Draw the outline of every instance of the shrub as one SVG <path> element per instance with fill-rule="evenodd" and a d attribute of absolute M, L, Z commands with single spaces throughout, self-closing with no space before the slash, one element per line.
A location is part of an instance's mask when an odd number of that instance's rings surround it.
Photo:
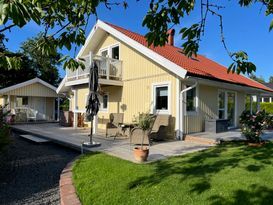
<path fill-rule="evenodd" d="M 9 139 L 10 134 L 10 130 L 9 126 L 5 125 L 1 127 L 0 130 L 0 154 L 4 149 L 10 142 L 10 137 Z"/>
<path fill-rule="evenodd" d="M 10 129 L 8 125 L 6 123 L 6 116 L 8 115 L 9 111 L 7 112 L 4 111 L 5 107 L 4 105 L 4 107 L 0 105 L 0 152 L 3 151 L 4 148 L 9 144 L 10 140 Z"/>
<path fill-rule="evenodd" d="M 242 134 L 246 137 L 248 141 L 253 142 L 261 142 L 261 134 L 262 134 L 264 129 L 266 129 L 268 125 L 269 117 L 267 113 L 263 110 L 264 111 L 258 111 L 257 113 L 253 114 L 252 115 L 249 111 L 245 111 L 241 114 L 240 119 L 240 121 L 242 130 Z"/>
<path fill-rule="evenodd" d="M 267 102 L 263 102 L 259 104 L 261 105 L 260 106 L 261 110 L 265 110 L 268 114 L 273 114 L 273 103 Z"/>

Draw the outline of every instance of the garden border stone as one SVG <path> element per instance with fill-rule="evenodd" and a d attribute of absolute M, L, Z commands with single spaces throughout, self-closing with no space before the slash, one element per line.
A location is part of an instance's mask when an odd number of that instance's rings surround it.
<path fill-rule="evenodd" d="M 60 193 L 60 197 L 61 205 L 81 205 L 81 203 L 76 193 L 76 190 L 73 184 L 72 175 L 72 166 L 76 159 L 74 159 L 70 162 L 69 162 L 63 170 L 60 176 L 59 185 Z"/>

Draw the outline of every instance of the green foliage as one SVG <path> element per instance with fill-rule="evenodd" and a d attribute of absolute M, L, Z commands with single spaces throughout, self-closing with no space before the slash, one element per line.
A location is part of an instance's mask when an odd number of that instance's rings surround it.
<path fill-rule="evenodd" d="M 267 112 L 265 113 L 272 114 L 273 114 L 273 103 L 267 102 L 261 102 L 260 104 L 260 108 L 261 110 L 265 110 Z"/>
<path fill-rule="evenodd" d="M 67 48 L 65 49 L 71 50 L 74 44 L 75 45 L 79 46 L 84 44 L 85 40 L 85 30 L 89 20 L 89 16 L 93 15 L 97 16 L 97 8 L 100 4 L 104 4 L 109 9 L 114 5 L 122 5 L 126 8 L 128 3 L 124 2 L 114 3 L 107 0 L 64 0 L 60 1 L 42 0 L 14 0 L 12 1 L 0 1 L 0 25 L 3 25 L 0 29 L 1 33 L 14 27 L 23 27 L 31 21 L 34 21 L 36 24 L 44 27 L 44 33 L 43 38 L 40 38 L 37 46 L 34 52 L 40 53 L 44 56 L 49 56 L 57 52 L 58 49 Z M 0 52 L 0 63 L 5 64 L 10 64 L 10 68 L 20 67 L 20 65 L 13 59 L 9 56 L 1 58 L 4 54 Z M 67 66 L 72 69 L 77 69 L 80 65 L 75 59 L 66 56 Z"/>
<path fill-rule="evenodd" d="M 246 137 L 248 141 L 253 142 L 261 142 L 261 135 L 263 132 L 263 130 L 267 128 L 268 124 L 269 118 L 268 114 L 264 111 L 258 111 L 257 113 L 253 114 L 252 115 L 249 111 L 245 111 L 241 114 L 240 118 L 240 122 L 242 131 L 242 134 Z"/>
<path fill-rule="evenodd" d="M 138 125 L 138 127 L 142 129 L 144 131 L 151 129 L 152 124 L 154 121 L 154 117 L 156 117 L 148 112 L 144 112 L 146 113 L 139 113 L 138 116 L 135 116 L 134 114 L 132 121 L 133 122 Z"/>
<path fill-rule="evenodd" d="M 60 60 L 62 56 L 56 49 L 48 49 L 52 51 L 52 52 L 45 55 L 41 50 L 37 49 L 36 48 L 40 45 L 44 45 L 48 46 L 52 45 L 52 43 L 46 41 L 48 40 L 43 37 L 43 33 L 41 33 L 34 37 L 29 39 L 23 43 L 22 42 L 21 48 L 23 55 L 27 56 L 33 69 L 38 71 L 37 76 L 38 77 L 47 82 L 55 86 L 57 86 L 58 85 L 60 81 L 58 69 L 58 66 L 60 66 Z"/>
<path fill-rule="evenodd" d="M 246 52 L 242 51 L 239 51 L 232 54 L 231 53 L 231 58 L 232 58 L 234 62 L 228 67 L 228 72 L 237 73 L 237 74 L 241 73 L 245 74 L 246 73 L 251 73 L 256 71 L 256 67 L 253 63 L 248 61 L 248 56 Z"/>
<path fill-rule="evenodd" d="M 5 111 L 6 106 L 4 106 L 0 105 L 0 152 L 2 152 L 5 147 L 9 144 L 10 140 L 10 129 L 8 125 L 6 123 L 6 117 L 9 113 L 9 111 Z"/>
<path fill-rule="evenodd" d="M 206 204 L 215 205 L 250 205 L 259 204 L 261 205 L 272 204 L 273 184 L 273 165 L 273 144 L 270 142 L 261 147 L 257 148 L 247 146 L 243 143 L 237 142 L 214 146 L 206 150 L 181 156 L 171 157 L 151 163 L 143 164 L 138 164 L 134 163 L 101 153 L 93 153 L 81 157 L 74 163 L 73 170 L 73 181 L 78 195 L 81 201 L 82 205 L 88 205 L 92 204 L 101 205 L 107 204 L 116 205 L 138 205 L 142 204 L 157 205 L 202 205 Z"/>
<path fill-rule="evenodd" d="M 249 75 L 249 78 L 254 80 L 260 83 L 265 83 L 265 81 L 263 77 L 261 76 L 259 77 L 255 75 L 252 73 Z"/>
<path fill-rule="evenodd" d="M 69 98 L 68 100 L 67 98 L 63 100 L 60 104 L 60 109 L 64 111 L 69 111 Z"/>
<path fill-rule="evenodd" d="M 40 0 L 19 0 L 7 1 L 1 0 L 0 5 L 0 34 L 17 26 L 21 28 L 32 21 L 44 28 L 43 38 L 40 39 L 38 45 L 35 50 L 44 56 L 48 56 L 56 53 L 58 49 L 66 48 L 70 50 L 77 46 L 81 46 L 85 43 L 86 29 L 91 14 L 97 17 L 97 8 L 102 4 L 110 10 L 113 5 L 121 5 L 125 8 L 128 6 L 127 1 L 118 0 L 113 2 L 108 0 L 64 0 L 60 1 Z M 204 1 L 198 2 L 194 0 L 150 0 L 149 10 L 145 16 L 142 25 L 148 28 L 149 32 L 145 35 L 149 46 L 164 46 L 168 38 L 168 29 L 184 23 L 183 21 L 186 17 L 191 15 L 193 10 L 201 4 L 200 15 L 200 21 L 180 30 L 181 37 L 184 42 L 182 45 L 184 54 L 189 57 L 196 56 L 199 50 L 199 45 L 201 41 L 201 37 L 204 36 L 208 14 L 219 19 L 220 25 L 221 40 L 225 49 L 232 60 L 232 64 L 229 67 L 228 71 L 239 73 L 250 73 L 255 71 L 256 67 L 253 63 L 249 61 L 247 53 L 242 51 L 234 52 L 230 52 L 226 45 L 223 29 L 223 18 L 219 10 L 225 8 L 209 1 Z M 0 67 L 19 68 L 21 63 L 20 56 L 15 56 L 4 52 L 0 52 Z M 265 8 L 265 16 L 273 14 L 273 5 L 272 0 L 239 0 L 238 4 L 243 7 L 247 7 L 253 4 L 262 4 Z M 65 61 L 64 67 L 74 70 L 80 67 L 84 68 L 83 64 L 68 56 L 64 56 L 61 60 Z M 273 27 L 273 20 L 268 27 L 270 31 Z"/>

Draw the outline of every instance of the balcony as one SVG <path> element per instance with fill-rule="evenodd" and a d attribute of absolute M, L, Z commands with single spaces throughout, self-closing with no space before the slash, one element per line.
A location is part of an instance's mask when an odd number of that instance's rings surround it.
<path fill-rule="evenodd" d="M 93 61 L 97 64 L 98 68 L 99 76 L 99 82 L 102 84 L 113 84 L 122 85 L 122 61 L 119 60 L 106 57 L 96 55 L 93 57 Z M 74 71 L 67 69 L 66 71 L 67 81 L 66 85 L 71 85 L 75 84 L 73 82 L 78 82 L 76 84 L 87 83 L 89 78 L 90 66 L 90 56 L 86 56 L 79 59 L 79 60 L 85 64 L 85 68 L 84 70 L 80 68 Z"/>

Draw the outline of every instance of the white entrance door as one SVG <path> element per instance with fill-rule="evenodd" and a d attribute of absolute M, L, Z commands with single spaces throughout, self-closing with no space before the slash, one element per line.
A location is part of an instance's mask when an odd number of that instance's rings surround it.
<path fill-rule="evenodd" d="M 37 120 L 45 120 L 46 118 L 46 107 L 45 98 L 41 97 L 33 97 L 32 100 L 32 105 L 34 110 L 38 111 L 37 116 Z"/>

